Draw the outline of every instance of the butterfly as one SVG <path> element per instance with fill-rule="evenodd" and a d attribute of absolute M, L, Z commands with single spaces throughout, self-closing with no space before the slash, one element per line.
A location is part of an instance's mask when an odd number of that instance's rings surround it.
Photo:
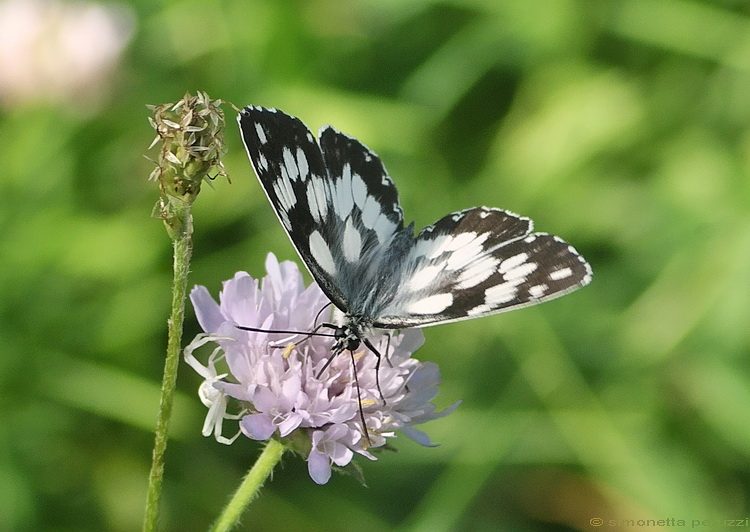
<path fill-rule="evenodd" d="M 397 189 L 378 156 L 361 142 L 329 126 L 322 127 L 317 139 L 299 119 L 272 108 L 248 106 L 239 113 L 238 120 L 247 154 L 272 207 L 310 273 L 340 313 L 333 353 L 356 349 L 362 342 L 379 357 L 366 335 L 374 329 L 398 329 L 429 326 L 485 316 L 532 305 L 558 297 L 589 283 L 593 275 L 590 265 L 571 245 L 555 235 L 533 232 L 533 221 L 509 211 L 482 206 L 453 212 L 415 234 L 413 222 L 405 227 Z"/>

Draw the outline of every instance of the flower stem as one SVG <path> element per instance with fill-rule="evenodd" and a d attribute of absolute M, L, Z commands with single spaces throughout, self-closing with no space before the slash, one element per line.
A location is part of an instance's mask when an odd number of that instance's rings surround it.
<path fill-rule="evenodd" d="M 245 477 L 241 484 L 212 527 L 209 532 L 226 532 L 232 529 L 237 523 L 246 507 L 258 493 L 263 484 L 272 472 L 276 464 L 280 461 L 285 449 L 283 444 L 271 438 L 256 462 Z"/>
<path fill-rule="evenodd" d="M 190 259 L 192 252 L 192 217 L 189 203 L 176 201 L 172 203 L 174 215 L 179 222 L 178 226 L 181 230 L 169 232 L 173 239 L 174 259 L 173 290 L 171 315 L 168 321 L 168 343 L 161 392 L 160 403 L 155 433 L 155 437 L 143 527 L 143 532 L 154 532 L 157 527 L 159 504 L 163 481 L 164 459 L 168 438 L 168 429 L 172 411 L 178 364 L 181 351 L 181 343 Z"/>

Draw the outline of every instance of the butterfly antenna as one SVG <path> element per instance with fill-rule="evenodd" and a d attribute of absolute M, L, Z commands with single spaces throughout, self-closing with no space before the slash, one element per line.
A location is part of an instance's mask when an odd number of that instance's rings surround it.
<path fill-rule="evenodd" d="M 321 308 L 319 312 L 316 315 L 315 319 L 313 323 L 316 324 L 317 324 L 318 318 L 319 320 L 321 315 L 325 310 L 325 309 L 331 306 L 332 304 L 333 303 L 329 302 Z M 316 328 L 318 327 L 317 325 Z"/>
<path fill-rule="evenodd" d="M 257 332 L 273 334 L 275 333 L 280 334 L 291 334 L 302 335 L 308 337 L 316 336 L 329 337 L 337 337 L 338 335 L 334 333 L 321 333 L 317 331 L 324 326 L 329 326 L 329 324 L 320 324 L 311 331 L 307 332 L 300 331 L 284 330 L 267 329 L 245 326 L 235 325 L 236 328 L 252 332 Z"/>

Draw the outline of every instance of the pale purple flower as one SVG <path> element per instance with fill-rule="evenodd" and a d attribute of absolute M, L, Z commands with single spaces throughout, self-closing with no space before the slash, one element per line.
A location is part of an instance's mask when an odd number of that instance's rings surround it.
<path fill-rule="evenodd" d="M 195 286 L 190 296 L 199 322 L 204 331 L 185 350 L 186 361 L 205 379 L 199 391 L 200 398 L 209 409 L 203 431 L 206 436 L 213 434 L 219 442 L 230 444 L 241 433 L 252 439 L 280 438 L 307 457 L 310 476 L 318 484 L 325 484 L 331 476 L 332 463 L 342 468 L 350 463 L 355 453 L 374 460 L 368 449 L 380 447 L 399 430 L 423 445 L 432 445 L 427 435 L 413 426 L 450 414 L 459 402 L 438 413 L 431 401 L 437 393 L 440 377 L 437 365 L 412 359 L 411 354 L 423 344 L 423 334 L 417 329 L 409 329 L 398 335 L 375 334 L 369 339 L 384 357 L 379 369 L 380 394 L 377 387 L 375 355 L 364 348 L 352 356 L 347 350 L 335 357 L 326 370 L 318 375 L 331 356 L 332 338 L 304 334 L 329 317 L 330 310 L 318 315 L 330 302 L 315 283 L 306 288 L 297 266 L 291 262 L 280 262 L 270 253 L 266 261 L 267 275 L 259 282 L 243 271 L 225 282 L 217 304 L 204 286 Z M 209 342 L 218 345 L 203 364 L 195 357 L 194 351 Z M 227 420 L 238 421 L 238 431 L 231 439 L 222 435 L 223 422 Z M 300 334 L 260 333 L 238 329 L 237 325 L 274 330 L 300 331 Z M 363 430 L 354 371 L 357 377 L 369 442 Z M 238 405 L 236 414 L 227 413 L 230 405 Z"/>

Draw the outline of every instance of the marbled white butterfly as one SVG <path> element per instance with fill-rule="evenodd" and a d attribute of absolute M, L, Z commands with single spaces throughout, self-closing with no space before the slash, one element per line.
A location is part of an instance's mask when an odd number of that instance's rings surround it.
<path fill-rule="evenodd" d="M 377 155 L 363 144 L 327 125 L 321 129 L 317 140 L 300 120 L 274 109 L 247 106 L 238 117 L 244 143 L 254 169 L 280 221 L 315 280 L 340 312 L 333 353 L 356 349 L 362 341 L 379 356 L 365 336 L 373 329 L 397 329 L 426 326 L 484 316 L 523 307 L 558 297 L 589 283 L 592 277 L 591 267 L 573 247 L 558 237 L 544 233 L 532 233 L 533 221 L 505 210 L 477 207 L 451 213 L 414 235 L 414 223 L 404 227 L 397 189 Z"/>

